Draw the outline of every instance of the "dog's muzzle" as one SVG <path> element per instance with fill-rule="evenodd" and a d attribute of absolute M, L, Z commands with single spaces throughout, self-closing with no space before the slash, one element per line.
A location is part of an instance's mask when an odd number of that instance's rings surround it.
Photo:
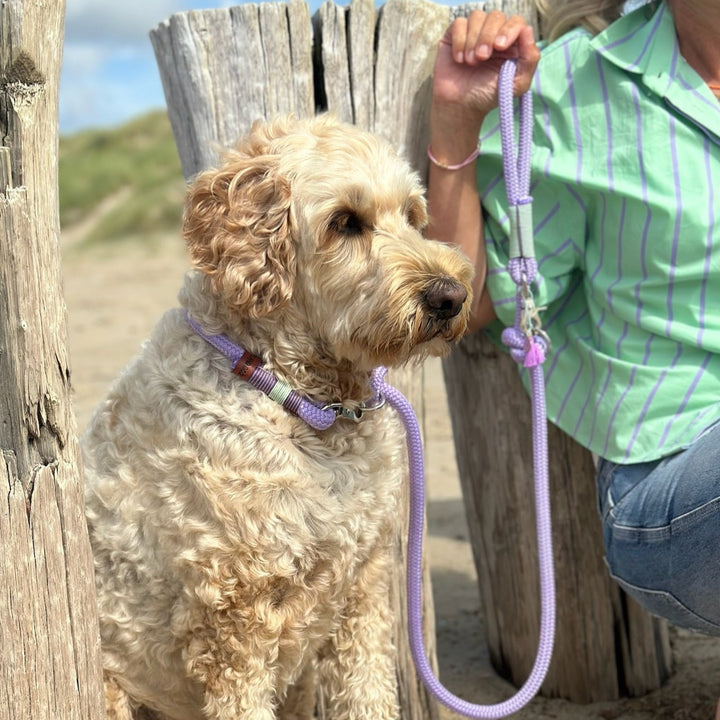
<path fill-rule="evenodd" d="M 467 291 L 461 283 L 450 277 L 441 277 L 432 281 L 423 292 L 422 299 L 429 315 L 438 320 L 448 320 L 454 318 L 460 313 L 468 295 Z"/>

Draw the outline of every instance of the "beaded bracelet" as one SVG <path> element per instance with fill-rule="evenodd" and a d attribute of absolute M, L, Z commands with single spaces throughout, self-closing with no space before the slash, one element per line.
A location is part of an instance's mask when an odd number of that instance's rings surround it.
<path fill-rule="evenodd" d="M 480 153 L 480 147 L 478 146 L 465 160 L 458 164 L 450 165 L 445 164 L 437 160 L 432 153 L 429 144 L 427 150 L 427 154 L 432 163 L 445 170 L 454 171 L 462 168 L 468 165 L 478 157 Z"/>

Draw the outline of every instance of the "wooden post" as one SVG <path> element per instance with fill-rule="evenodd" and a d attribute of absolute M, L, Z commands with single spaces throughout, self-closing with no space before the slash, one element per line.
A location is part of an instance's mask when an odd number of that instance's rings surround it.
<path fill-rule="evenodd" d="M 5 500 L 0 511 L 0 644 L 3 653 L 0 665 L 0 720 L 99 720 L 105 716 L 92 559 L 84 515 L 75 422 L 71 411 L 65 311 L 61 287 L 57 183 L 58 93 L 63 33 L 64 1 L 49 3 L 38 0 L 6 0 L 0 7 L 0 265 L 0 401 L 0 478 Z"/>
<path fill-rule="evenodd" d="M 533 496 L 532 439 L 529 400 L 519 379 L 516 363 L 481 332 L 466 338 L 443 364 L 473 553 L 477 570 L 491 660 L 498 673 L 518 686 L 523 683 L 530 671 L 535 654 L 539 629 L 538 574 Z M 672 662 L 667 629 L 663 622 L 651 617 L 611 581 L 604 563 L 600 522 L 596 508 L 593 459 L 589 453 L 555 427 L 549 426 L 551 504 L 557 585 L 557 628 L 554 658 L 541 693 L 582 703 L 613 700 L 625 695 L 637 696 L 659 687 L 670 674 Z"/>
<path fill-rule="evenodd" d="M 487 639 L 492 662 L 499 673 L 518 687 L 526 680 L 534 661 L 539 630 L 538 572 L 533 498 L 532 435 L 529 399 L 521 384 L 516 363 L 481 332 L 466 338 L 443 364 L 460 475 L 484 613 Z M 672 659 L 666 623 L 650 616 L 612 582 L 605 567 L 600 522 L 596 508 L 593 458 L 590 453 L 557 428 L 549 427 L 551 501 L 557 584 L 557 628 L 554 658 L 541 693 L 581 703 L 614 700 L 624 695 L 637 696 L 659 687 L 671 673 Z M 529 16 L 530 4 L 526 0 L 502 0 L 505 13 Z"/>

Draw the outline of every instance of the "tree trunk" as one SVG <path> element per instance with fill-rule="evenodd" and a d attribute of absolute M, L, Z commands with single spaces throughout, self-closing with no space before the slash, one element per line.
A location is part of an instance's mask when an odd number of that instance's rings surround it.
<path fill-rule="evenodd" d="M 7 500 L 0 511 L 0 644 L 2 648 L 0 720 L 98 720 L 104 716 L 99 640 L 92 559 L 84 516 L 75 421 L 71 410 L 65 311 L 61 287 L 57 177 L 57 120 L 59 75 L 62 52 L 64 1 L 49 4 L 38 0 L 6 0 L 0 8 L 0 50 L 1 56 L 0 113 L 0 294 L 4 306 L 0 316 L 0 396 L 2 403 L 0 430 L 0 479 Z"/>

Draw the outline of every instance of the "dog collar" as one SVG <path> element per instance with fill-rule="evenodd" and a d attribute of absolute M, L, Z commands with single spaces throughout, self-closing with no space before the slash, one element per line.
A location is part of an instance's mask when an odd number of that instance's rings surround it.
<path fill-rule="evenodd" d="M 379 392 L 369 404 L 363 403 L 356 409 L 347 409 L 341 401 L 322 405 L 300 395 L 287 383 L 279 379 L 264 368 L 261 359 L 231 341 L 227 336 L 220 334 L 215 335 L 206 333 L 186 310 L 186 319 L 191 329 L 231 361 L 231 371 L 289 411 L 302 419 L 312 427 L 319 430 L 328 429 L 338 417 L 359 422 L 366 412 L 380 409 L 385 403 L 385 397 Z M 385 377 L 386 368 L 377 368 L 372 374 Z M 373 382 L 374 388 L 378 384 Z"/>

